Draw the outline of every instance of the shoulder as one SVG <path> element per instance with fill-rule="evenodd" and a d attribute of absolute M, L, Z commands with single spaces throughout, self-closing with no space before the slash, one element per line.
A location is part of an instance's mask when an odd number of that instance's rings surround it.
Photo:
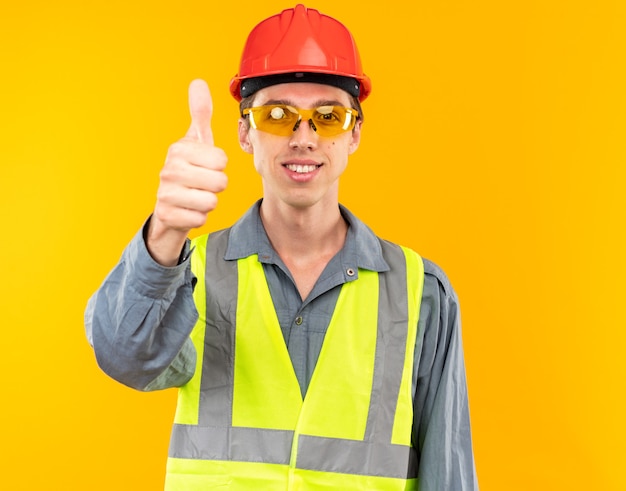
<path fill-rule="evenodd" d="M 227 243 L 228 239 L 231 228 L 227 228 L 202 234 L 195 237 L 190 240 L 191 248 L 202 247 L 206 248 L 209 243 L 214 245 L 219 244 L 223 244 L 224 247 Z"/>
<path fill-rule="evenodd" d="M 226 257 L 227 251 L 230 228 L 226 228 L 218 231 L 202 234 L 191 239 L 189 249 L 189 257 L 191 257 L 191 268 L 196 276 L 204 274 L 207 262 L 211 264 L 215 264 Z"/>
<path fill-rule="evenodd" d="M 447 275 L 441 267 L 433 261 L 423 257 L 416 251 L 410 247 L 406 247 L 384 239 L 379 238 L 384 257 L 388 257 L 393 250 L 400 251 L 400 249 L 405 249 L 418 256 L 422 260 L 424 271 L 424 278 L 425 288 L 436 290 L 446 297 L 456 298 L 456 294 Z"/>
<path fill-rule="evenodd" d="M 429 259 L 422 258 L 424 264 L 425 284 L 427 281 L 435 285 L 436 285 L 441 294 L 446 297 L 456 300 L 456 293 L 448 277 L 441 267 Z"/>

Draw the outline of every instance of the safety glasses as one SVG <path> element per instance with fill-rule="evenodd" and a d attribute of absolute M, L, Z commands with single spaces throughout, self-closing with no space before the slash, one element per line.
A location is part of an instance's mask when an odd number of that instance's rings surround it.
<path fill-rule="evenodd" d="M 339 106 L 326 105 L 311 109 L 303 109 L 283 104 L 275 104 L 243 109 L 243 115 L 249 117 L 250 123 L 253 128 L 279 136 L 289 136 L 296 131 L 303 120 L 308 121 L 313 130 L 323 137 L 332 137 L 353 129 L 359 114 L 355 109 Z"/>

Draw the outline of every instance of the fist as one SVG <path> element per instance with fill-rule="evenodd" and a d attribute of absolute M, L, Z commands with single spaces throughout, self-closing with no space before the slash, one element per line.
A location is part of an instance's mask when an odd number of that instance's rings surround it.
<path fill-rule="evenodd" d="M 214 146 L 213 134 L 211 129 L 212 107 L 212 100 L 207 84 L 201 80 L 194 80 L 189 87 L 189 106 L 191 118 L 191 124 L 185 137 L 170 146 L 164 166 L 160 174 L 160 182 L 157 194 L 157 201 L 152 219 L 161 230 L 174 230 L 186 235 L 191 229 L 205 225 L 208 213 L 217 207 L 217 194 L 224 190 L 227 184 L 227 177 L 224 171 L 228 159 L 223 150 Z"/>

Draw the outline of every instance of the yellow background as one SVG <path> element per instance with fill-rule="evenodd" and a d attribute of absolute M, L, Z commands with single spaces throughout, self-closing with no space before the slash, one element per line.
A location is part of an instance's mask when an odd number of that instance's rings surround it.
<path fill-rule="evenodd" d="M 482 490 L 626 490 L 625 303 L 625 247 L 626 1 L 536 0 L 532 1 L 470 0 L 355 2 L 319 0 L 310 6 L 341 19 L 354 33 L 375 88 L 365 106 L 364 140 L 343 179 L 342 201 L 383 237 L 411 246 L 443 267 L 460 295 L 476 459 Z M 188 126 L 187 85 L 192 78 L 205 77 L 214 92 L 214 140 L 228 152 L 230 184 L 206 230 L 230 225 L 261 193 L 249 156 L 239 150 L 236 137 L 237 107 L 226 91 L 248 32 L 258 21 L 294 4 L 283 1 L 36 1 L 2 2 L 0 9 L 0 92 L 1 334 L 0 373 L 2 377 L 0 489 L 157 490 L 162 484 L 176 391 L 142 394 L 117 384 L 100 372 L 84 336 L 82 315 L 86 303 L 152 209 L 161 165 L 169 144 L 184 134 Z"/>

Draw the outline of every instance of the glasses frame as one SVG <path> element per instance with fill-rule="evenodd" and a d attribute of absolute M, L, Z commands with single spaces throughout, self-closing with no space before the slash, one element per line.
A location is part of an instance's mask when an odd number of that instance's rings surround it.
<path fill-rule="evenodd" d="M 247 108 L 243 110 L 242 115 L 248 118 L 252 128 L 265 132 L 279 136 L 289 136 L 297 130 L 303 120 L 308 121 L 311 128 L 318 134 L 323 137 L 333 137 L 354 129 L 360 113 L 356 109 L 349 107 L 334 105 L 325 105 L 310 109 L 299 108 L 286 104 L 267 104 L 269 105 L 258 106 Z M 321 115 L 330 114 L 336 109 L 340 109 L 345 112 L 345 117 L 343 121 L 339 120 L 337 121 L 342 124 L 334 125 L 329 125 L 315 124 L 313 116 L 317 114 Z M 275 119 L 269 124 L 264 124 L 270 120 L 258 121 L 254 117 L 264 113 L 269 114 L 276 108 L 281 108 L 284 115 L 298 116 L 294 123 L 294 118 L 288 118 L 281 124 L 281 119 Z M 290 129 L 290 127 L 293 121 L 293 125 Z"/>

